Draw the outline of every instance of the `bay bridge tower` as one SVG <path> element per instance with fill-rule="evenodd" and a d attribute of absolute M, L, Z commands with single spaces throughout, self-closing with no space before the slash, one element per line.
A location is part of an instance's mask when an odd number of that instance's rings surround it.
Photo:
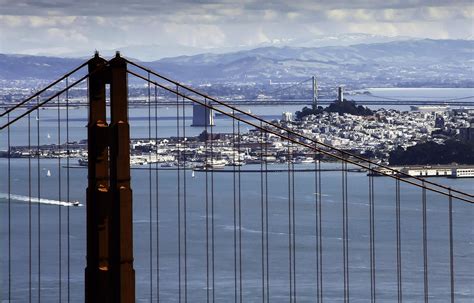
<path fill-rule="evenodd" d="M 190 126 L 200 127 L 209 126 L 213 126 L 214 124 L 214 111 L 203 105 L 199 104 L 193 104 L 192 109 L 193 107 L 193 116 L 192 125 Z"/>

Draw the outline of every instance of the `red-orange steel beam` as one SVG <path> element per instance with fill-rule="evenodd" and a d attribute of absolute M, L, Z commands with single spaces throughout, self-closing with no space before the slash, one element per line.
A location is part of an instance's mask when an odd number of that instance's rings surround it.
<path fill-rule="evenodd" d="M 130 152 L 129 145 L 130 139 L 128 119 L 128 96 L 127 65 L 126 61 L 118 55 L 108 62 L 97 55 L 89 61 L 89 112 L 88 135 L 88 173 L 87 206 L 87 264 L 85 276 L 86 280 L 86 302 L 96 303 L 135 303 L 135 273 L 133 267 L 132 193 L 130 186 Z M 106 120 L 106 84 L 110 84 L 110 126 Z"/>
<path fill-rule="evenodd" d="M 110 151 L 110 187 L 112 195 L 112 215 L 110 235 L 112 280 L 112 296 L 113 302 L 117 302 L 128 303 L 135 302 L 135 273 L 133 267 L 133 235 L 132 212 L 132 191 L 130 185 L 130 136 L 128 118 L 128 102 L 127 63 L 117 52 L 117 56 L 109 61 L 110 67 L 110 96 L 111 100 Z"/>
<path fill-rule="evenodd" d="M 108 125 L 106 119 L 106 97 L 107 61 L 101 58 L 96 54 L 88 63 L 90 75 L 88 84 L 89 102 L 88 145 L 88 165 L 87 214 L 87 263 L 85 271 L 85 302 L 111 302 L 108 298 L 108 294 L 104 290 L 110 288 L 109 240 L 108 242 L 110 211 L 109 172 L 109 160 L 107 139 Z"/>

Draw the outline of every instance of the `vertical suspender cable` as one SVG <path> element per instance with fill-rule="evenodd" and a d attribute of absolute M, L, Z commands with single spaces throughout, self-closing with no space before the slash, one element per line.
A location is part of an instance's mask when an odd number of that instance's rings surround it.
<path fill-rule="evenodd" d="M 293 267 L 292 265 L 293 271 L 293 298 L 294 302 L 296 303 L 296 233 L 295 220 L 296 222 L 295 213 L 295 178 L 294 161 L 292 161 L 291 165 L 292 187 L 291 185 L 292 195 L 292 248 L 292 259 Z"/>
<path fill-rule="evenodd" d="M 421 184 L 423 185 L 422 190 L 422 206 L 423 228 L 423 262 L 424 284 L 424 303 L 428 303 L 429 299 L 428 298 L 429 294 L 428 287 L 428 262 L 427 239 L 427 217 L 426 192 L 426 188 L 424 182 Z"/>
<path fill-rule="evenodd" d="M 234 302 L 237 303 L 237 216 L 237 212 L 236 179 L 236 166 L 233 166 L 233 211 L 234 219 L 233 217 L 234 225 Z M 234 160 L 236 157 L 236 142 L 235 119 L 235 112 L 236 111 L 232 110 L 232 114 L 233 118 L 232 117 L 233 129 L 233 138 L 232 142 L 233 150 L 233 154 Z"/>
<path fill-rule="evenodd" d="M 242 196 L 241 187 L 241 168 L 242 167 L 238 166 L 238 208 L 239 230 L 239 291 L 240 303 L 244 302 L 243 301 L 243 293 L 242 264 L 242 217 L 241 210 L 242 212 L 242 207 L 241 202 L 242 204 L 241 194 Z M 240 121 L 239 119 L 237 123 L 238 135 L 238 157 L 240 160 L 241 148 L 241 138 L 240 125 Z"/>
<path fill-rule="evenodd" d="M 181 166 L 180 159 L 180 130 L 179 107 L 179 98 L 178 91 L 180 86 L 176 85 L 176 109 L 177 137 L 176 141 L 177 157 L 177 183 L 178 191 L 177 198 L 178 206 L 177 204 L 178 218 L 178 278 L 179 282 L 178 289 L 179 292 L 178 297 L 180 303 L 181 301 L 182 290 L 181 277 L 181 191 L 180 168 L 180 164 Z"/>
<path fill-rule="evenodd" d="M 159 178 L 158 153 L 159 149 L 158 140 L 158 108 L 157 87 L 158 86 L 154 85 L 154 101 L 155 109 L 154 107 L 155 113 L 155 146 L 156 150 L 155 175 L 155 184 L 156 206 L 156 265 L 156 271 L 157 279 L 156 283 L 157 293 L 157 302 L 161 301 L 160 300 L 160 264 L 159 260 L 160 254 L 160 246 L 159 241 L 160 243 L 159 228 Z"/>
<path fill-rule="evenodd" d="M 450 259 L 450 297 L 451 303 L 454 303 L 454 260 L 453 233 L 453 216 L 452 218 L 453 210 L 451 190 L 450 188 L 449 191 L 449 212 L 448 216 L 449 222 L 449 237 Z"/>
<path fill-rule="evenodd" d="M 61 165 L 61 132 L 60 130 L 61 126 L 60 99 L 58 95 L 57 102 L 57 133 L 57 137 L 58 135 L 57 141 L 58 173 L 58 201 L 62 201 Z M 58 204 L 58 238 L 59 270 L 59 279 L 58 283 L 59 291 L 59 301 L 62 301 L 62 208 L 60 204 Z"/>
<path fill-rule="evenodd" d="M 147 90 L 148 112 L 148 135 L 149 151 L 148 149 L 149 156 L 148 163 L 149 201 L 149 273 L 150 283 L 149 287 L 150 291 L 150 302 L 154 301 L 153 300 L 153 221 L 153 212 L 152 199 L 153 201 L 152 192 L 152 148 L 151 139 L 152 135 L 151 112 L 151 89 L 150 74 L 148 71 L 147 76 Z"/>
<path fill-rule="evenodd" d="M 204 132 L 205 136 L 204 141 L 205 149 L 204 158 L 205 180 L 205 197 L 206 219 L 206 298 L 208 303 L 210 302 L 210 255 L 209 250 L 210 252 L 209 231 L 209 178 L 208 171 L 211 166 L 208 159 L 208 136 L 209 138 L 207 123 L 205 123 L 205 130 Z M 205 107 L 205 115 L 207 118 L 208 109 L 209 108 Z M 207 105 L 207 101 L 205 98 L 205 102 Z"/>
<path fill-rule="evenodd" d="M 187 177 L 186 172 L 186 139 L 187 141 L 186 134 L 185 111 L 185 99 L 183 95 L 182 100 L 182 116 L 183 122 L 182 120 L 183 136 L 183 210 L 184 244 L 184 301 L 187 302 L 187 185 L 186 181 Z"/>
<path fill-rule="evenodd" d="M 345 221 L 346 237 L 345 241 L 346 253 L 345 252 L 346 258 L 346 267 L 347 295 L 347 302 L 351 301 L 350 300 L 350 276 L 349 255 L 349 212 L 348 191 L 348 178 L 347 161 L 345 164 L 345 171 L 344 169 L 345 177 L 345 213 L 346 217 Z"/>
<path fill-rule="evenodd" d="M 345 200 L 346 196 L 345 195 L 345 164 L 343 160 L 341 160 L 341 174 L 342 178 L 341 183 L 342 189 L 341 187 L 342 199 L 342 220 L 343 218 L 342 227 L 342 233 L 343 255 L 343 298 L 344 302 L 347 302 L 347 282 L 346 278 L 347 273 L 346 254 L 346 225 Z"/>
<path fill-rule="evenodd" d="M 264 187 L 263 178 L 264 180 L 263 173 L 264 168 L 263 165 L 263 153 L 264 149 L 263 146 L 264 142 L 262 122 L 260 122 L 260 198 L 261 226 L 261 283 L 262 299 L 262 303 L 266 302 L 265 301 L 265 265 L 264 261 L 265 251 L 264 234 L 265 236 L 264 223 Z"/>
<path fill-rule="evenodd" d="M 374 219 L 374 190 L 373 175 L 375 171 L 371 169 L 371 166 L 369 162 L 369 222 L 369 234 L 370 242 L 369 246 L 370 256 L 370 266 L 371 288 L 371 302 L 373 303 L 376 301 L 376 297 L 375 264 L 375 249 L 374 244 L 375 246 L 374 239 L 375 232 Z"/>
<path fill-rule="evenodd" d="M 28 247 L 29 265 L 29 276 L 28 280 L 29 290 L 29 302 L 32 303 L 32 169 L 31 160 L 32 156 L 31 141 L 31 114 L 28 114 L 28 197 L 29 195 L 28 202 L 28 235 L 29 241 Z"/>
<path fill-rule="evenodd" d="M 319 298 L 318 296 L 319 303 L 323 303 L 323 243 L 322 214 L 322 187 L 321 164 L 321 160 L 322 162 L 321 154 L 319 154 L 319 158 L 317 161 L 318 191 L 317 213 L 318 219 L 318 229 L 319 231 L 318 238 L 319 270 L 318 277 L 319 275 Z"/>
<path fill-rule="evenodd" d="M 41 195 L 41 183 L 40 179 L 41 175 L 40 156 L 40 120 L 39 99 L 39 95 L 37 98 L 37 105 L 38 107 L 36 111 L 37 115 L 37 197 L 37 226 L 38 224 L 37 230 L 38 244 L 37 248 L 38 252 L 37 254 L 38 268 L 38 301 L 41 302 L 41 205 L 40 201 Z"/>
<path fill-rule="evenodd" d="M 288 167 L 287 178 L 288 202 L 288 253 L 289 261 L 288 259 L 289 265 L 289 295 L 290 303 L 293 302 L 293 292 L 292 271 L 293 273 L 292 266 L 292 227 L 291 204 L 291 160 L 292 162 L 291 155 L 291 145 L 290 141 L 287 141 L 288 146 L 287 149 L 287 163 Z M 290 136 L 289 131 L 288 133 L 288 139 Z"/>
<path fill-rule="evenodd" d="M 212 288 L 212 302 L 216 301 L 215 300 L 215 245 L 214 243 L 215 237 L 214 230 L 215 232 L 214 221 L 214 170 L 211 170 L 211 262 L 212 284 L 211 282 Z M 213 155 L 214 151 L 213 147 L 214 145 L 213 141 L 214 137 L 213 128 L 213 123 L 211 123 L 210 128 L 210 134 L 211 132 L 210 141 L 211 155 Z M 206 113 L 206 125 L 208 120 L 208 116 Z M 213 114 L 212 114 L 212 108 L 210 109 L 211 118 Z M 213 122 L 213 117 L 210 121 Z"/>
<path fill-rule="evenodd" d="M 66 164 L 67 168 L 66 173 L 66 180 L 67 186 L 66 191 L 67 201 L 70 202 L 70 161 L 69 138 L 69 89 L 67 89 L 66 92 Z M 67 220 L 67 302 L 70 302 L 70 208 L 68 207 L 66 211 Z M 68 82 L 68 77 L 66 77 L 66 87 L 69 88 Z"/>
<path fill-rule="evenodd" d="M 265 163 L 265 236 L 266 258 L 266 279 L 267 303 L 271 302 L 270 301 L 270 285 L 269 264 L 269 210 L 268 203 L 269 205 L 268 190 L 268 141 L 267 137 L 268 135 L 265 131 L 265 156 L 266 154 Z"/>
<path fill-rule="evenodd" d="M 400 197 L 400 180 L 398 177 L 396 180 L 396 234 L 397 240 L 396 238 L 397 245 L 396 243 L 397 251 L 397 295 L 398 303 L 402 302 L 402 270 L 401 247 L 401 220 Z"/>
<path fill-rule="evenodd" d="M 319 237 L 318 218 L 318 196 L 320 195 L 319 191 L 318 182 L 318 161 L 317 152 L 315 152 L 314 157 L 314 180 L 315 214 L 315 252 L 316 278 L 316 302 L 320 303 L 319 270 L 319 248 L 318 241 Z M 315 150 L 317 150 L 317 143 L 315 143 Z"/>
<path fill-rule="evenodd" d="M 11 303 L 11 274 L 12 276 L 11 268 L 12 270 L 11 263 L 11 148 L 10 125 L 10 115 L 8 112 L 7 117 L 8 122 L 7 133 L 7 137 L 8 153 L 7 158 L 8 164 L 7 162 L 8 169 L 7 167 L 8 185 L 8 299 Z"/>
<path fill-rule="evenodd" d="M 343 217 L 343 257 L 344 289 L 344 302 L 349 302 L 349 274 L 348 239 L 348 196 L 347 173 L 347 163 L 342 159 L 342 197 L 343 211 L 342 209 Z"/>

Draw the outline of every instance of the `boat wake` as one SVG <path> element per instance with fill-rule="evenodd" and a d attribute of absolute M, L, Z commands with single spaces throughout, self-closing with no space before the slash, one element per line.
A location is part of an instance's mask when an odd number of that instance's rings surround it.
<path fill-rule="evenodd" d="M 14 201 L 25 202 L 29 203 L 31 200 L 31 203 L 37 203 L 51 205 L 56 205 L 69 207 L 76 206 L 83 206 L 83 204 L 81 204 L 75 201 L 73 202 L 60 201 L 56 200 L 48 199 L 33 197 L 26 196 L 13 194 L 4 193 L 0 193 L 0 199 L 8 200 L 9 198 Z"/>

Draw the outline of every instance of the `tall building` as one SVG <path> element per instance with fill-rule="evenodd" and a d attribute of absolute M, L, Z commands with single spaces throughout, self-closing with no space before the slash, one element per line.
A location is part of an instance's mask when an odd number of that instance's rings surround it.
<path fill-rule="evenodd" d="M 338 101 L 342 102 L 343 101 L 344 101 L 343 91 L 343 87 L 341 86 L 339 86 L 338 89 Z"/>
<path fill-rule="evenodd" d="M 312 93 L 313 91 L 312 99 L 313 97 L 312 103 L 313 109 L 317 109 L 318 103 L 318 88 L 317 81 L 314 75 L 312 78 Z"/>

